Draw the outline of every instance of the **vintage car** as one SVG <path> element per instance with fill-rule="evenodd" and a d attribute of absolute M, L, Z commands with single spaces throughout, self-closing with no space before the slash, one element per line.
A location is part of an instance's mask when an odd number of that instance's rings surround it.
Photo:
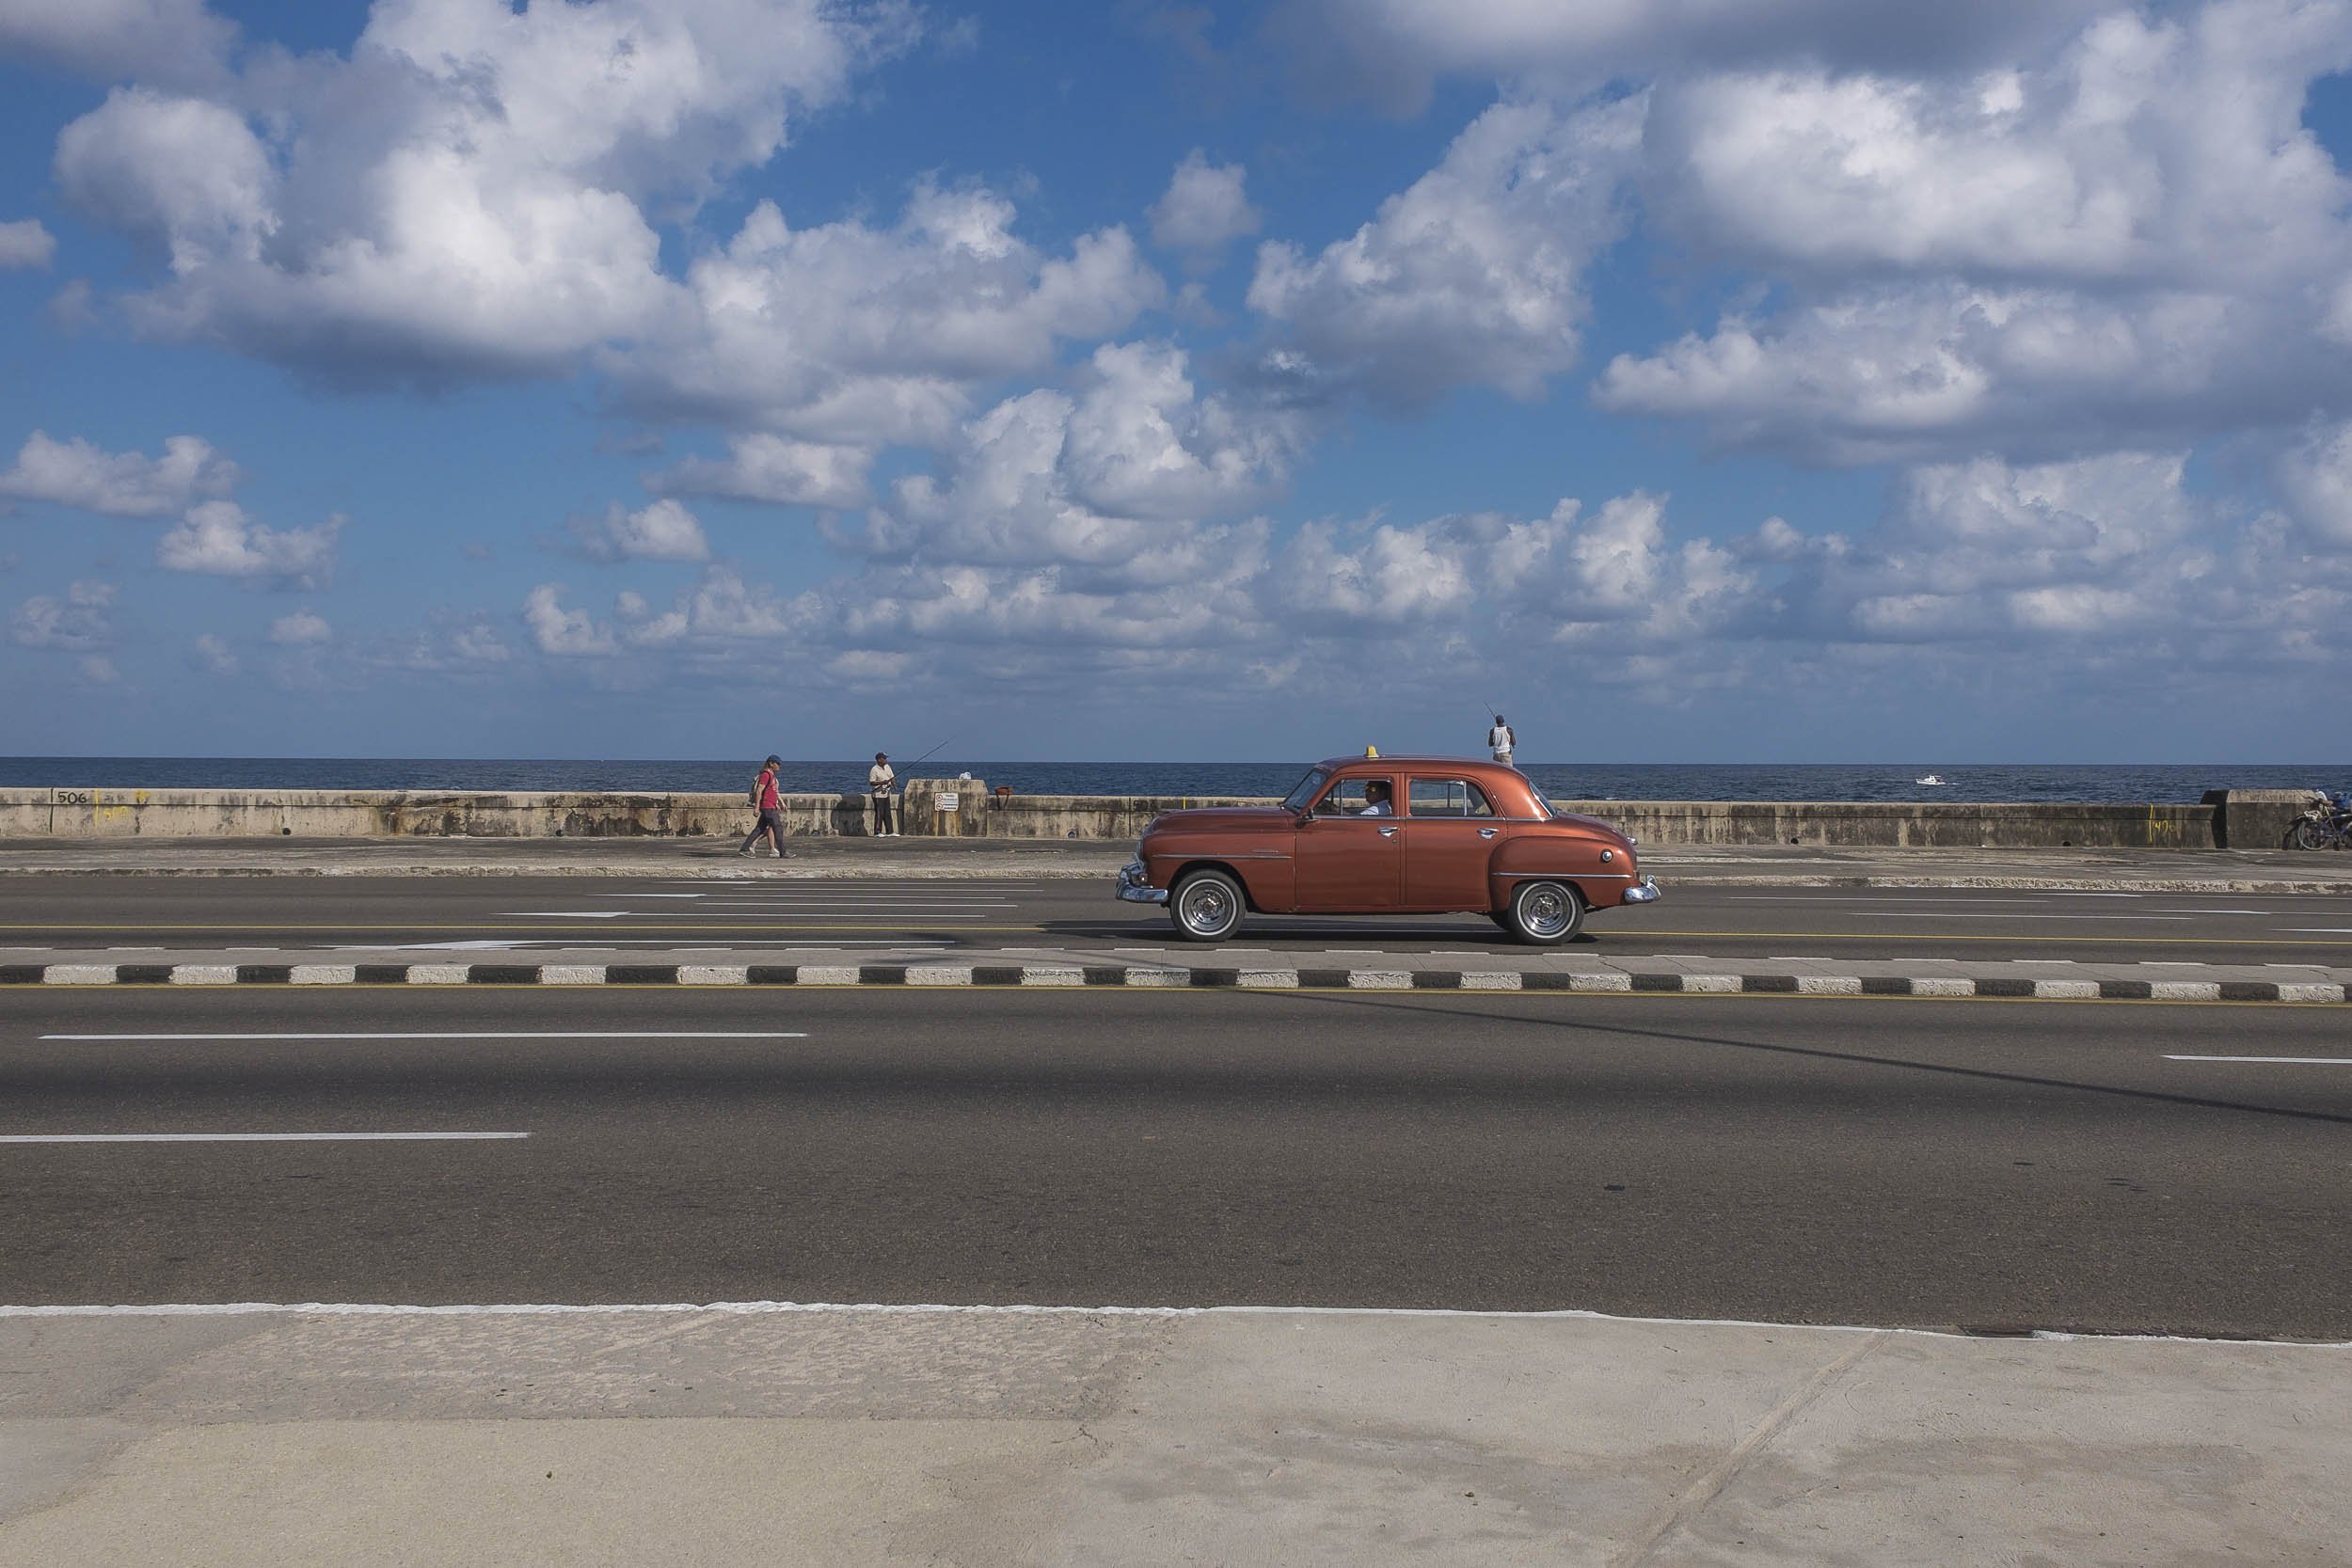
<path fill-rule="evenodd" d="M 1152 820 L 1116 886 L 1119 899 L 1166 906 L 1179 937 L 1210 943 L 1232 936 L 1247 912 L 1292 914 L 1482 912 L 1523 942 L 1556 945 L 1580 932 L 1587 911 L 1654 901 L 1661 889 L 1639 870 L 1632 838 L 1593 817 L 1554 813 L 1530 781 L 1508 765 L 1430 755 L 1329 759 L 1313 767 L 1279 805 L 1173 811 Z"/>

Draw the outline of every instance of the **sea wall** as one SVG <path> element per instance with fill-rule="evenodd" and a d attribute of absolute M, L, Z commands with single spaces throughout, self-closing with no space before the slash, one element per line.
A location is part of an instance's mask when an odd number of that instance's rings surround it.
<path fill-rule="evenodd" d="M 754 817 L 742 796 L 702 793 L 545 793 L 429 791 L 114 790 L 93 789 L 0 790 L 0 840 L 134 837 L 176 838 L 611 837 L 742 835 Z M 1556 801 L 1557 808 L 1601 816 L 1647 844 L 1771 845 L 1870 847 L 2277 848 L 2300 806 L 2294 791 L 2215 791 L 2199 805 L 1981 802 Z M 1232 798 L 994 795 L 983 780 L 909 780 L 901 801 L 902 831 L 912 836 L 1129 840 L 1162 812 L 1198 806 L 1270 803 Z M 866 796 L 848 793 L 784 796 L 786 830 L 793 835 L 858 835 L 871 831 Z"/>

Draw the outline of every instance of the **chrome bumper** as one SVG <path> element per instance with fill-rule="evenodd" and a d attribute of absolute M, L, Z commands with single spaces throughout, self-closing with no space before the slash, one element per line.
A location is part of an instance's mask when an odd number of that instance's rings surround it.
<path fill-rule="evenodd" d="M 1661 899 L 1662 892 L 1653 877 L 1645 877 L 1639 884 L 1628 887 L 1622 895 L 1622 901 L 1630 904 L 1644 904 Z"/>
<path fill-rule="evenodd" d="M 1139 861 L 1131 863 L 1120 872 L 1116 885 L 1116 897 L 1121 901 L 1160 905 L 1166 904 L 1169 896 L 1168 890 L 1149 886 L 1147 867 Z"/>

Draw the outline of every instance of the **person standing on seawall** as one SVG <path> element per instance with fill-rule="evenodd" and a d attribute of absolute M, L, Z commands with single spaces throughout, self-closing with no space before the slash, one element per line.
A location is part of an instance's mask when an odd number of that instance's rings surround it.
<path fill-rule="evenodd" d="M 869 769 L 868 782 L 873 812 L 873 837 L 899 836 L 894 816 L 893 792 L 897 778 L 885 752 L 876 752 L 874 766 Z"/>
<path fill-rule="evenodd" d="M 770 839 L 776 858 L 785 858 L 780 795 L 776 780 L 781 759 L 771 754 L 763 765 L 751 791 L 751 798 L 758 812 L 758 821 L 739 850 L 739 854 L 749 854 L 764 833 Z"/>
<path fill-rule="evenodd" d="M 1494 717 L 1494 722 L 1489 732 L 1487 742 L 1494 761 L 1506 766 L 1515 766 L 1513 759 L 1516 744 L 1515 731 L 1506 723 L 1503 716 L 1498 713 Z"/>

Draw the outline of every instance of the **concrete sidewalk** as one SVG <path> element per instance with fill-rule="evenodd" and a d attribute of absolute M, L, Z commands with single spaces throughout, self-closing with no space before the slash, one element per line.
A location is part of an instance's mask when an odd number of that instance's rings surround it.
<path fill-rule="evenodd" d="M 1110 878 L 1134 855 L 1132 841 L 817 837 L 792 838 L 787 860 L 737 856 L 733 843 L 702 837 L 564 839 L 406 838 L 378 840 L 102 839 L 0 842 L 0 875 L 66 874 L 353 876 L 357 875 L 780 878 L 1028 879 Z M 2352 854 L 2279 850 L 1878 849 L 1655 844 L 1641 850 L 1642 867 L 1666 882 L 1788 887 L 1919 886 L 2195 893 L 2352 893 Z"/>
<path fill-rule="evenodd" d="M 316 1564 L 1012 1564 L 1662 1565 L 2316 1564 L 2340 1561 L 2352 1531 L 2352 1352 L 2343 1347 L 2138 1340 L 1976 1338 L 1911 1333 L 1532 1316 L 1280 1312 L 1123 1313 L 924 1308 L 254 1311 L 201 1316 L 0 1316 L 0 1568 Z"/>

